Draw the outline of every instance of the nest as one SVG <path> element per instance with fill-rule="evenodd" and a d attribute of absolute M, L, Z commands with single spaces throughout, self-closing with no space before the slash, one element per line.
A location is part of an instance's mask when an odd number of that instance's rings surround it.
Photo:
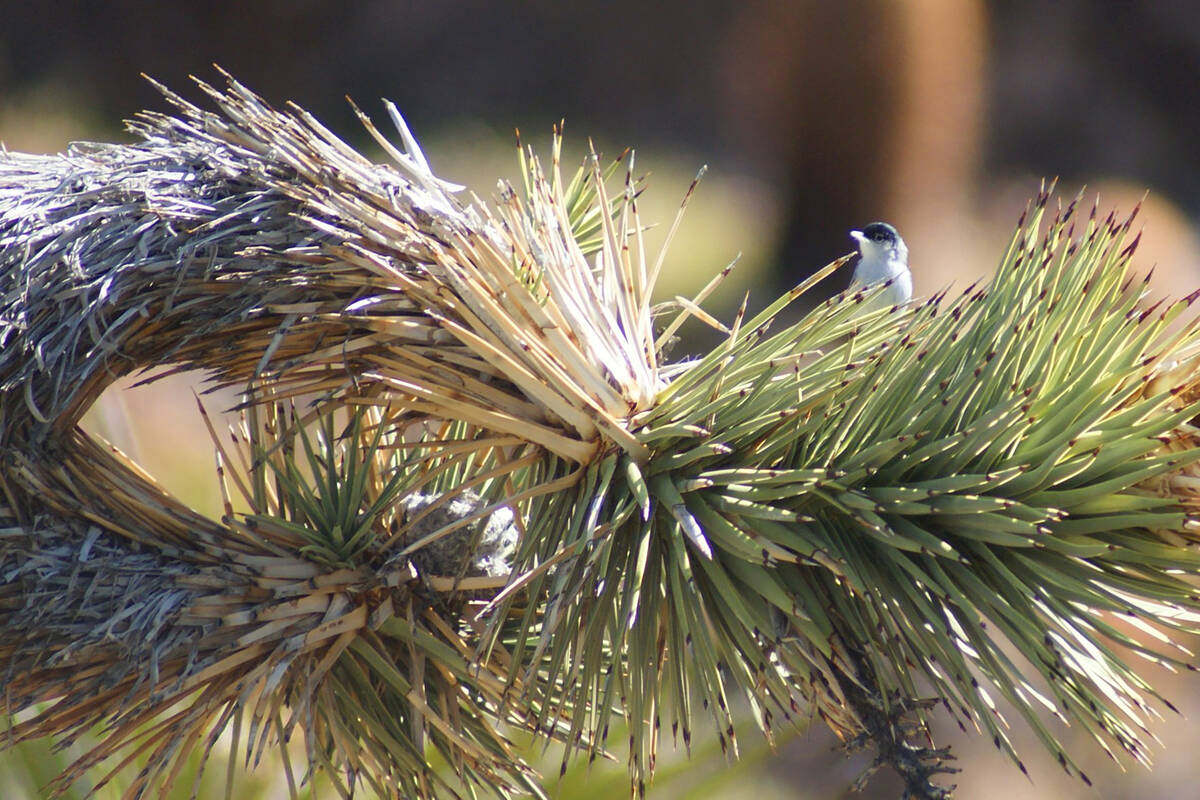
<path fill-rule="evenodd" d="M 1146 308 L 1144 287 L 1127 276 L 1130 222 L 1080 215 L 1074 203 L 1048 221 L 1049 191 L 1039 194 L 989 286 L 898 308 L 879 307 L 870 289 L 823 304 L 796 325 L 771 332 L 778 311 L 845 262 L 831 264 L 755 317 L 720 325 L 687 298 L 656 309 L 649 301 L 662 261 L 643 251 L 632 158 L 616 182 L 593 155 L 571 181 L 562 178 L 557 140 L 549 168 L 525 150 L 522 188 L 502 184 L 492 206 L 435 177 L 396 110 L 397 148 L 361 117 L 392 163 L 371 163 L 298 107 L 278 111 L 232 79 L 224 91 L 200 84 L 218 110 L 208 112 L 163 89 L 179 114 L 144 113 L 131 123 L 138 145 L 77 144 L 65 155 L 0 157 L 0 615 L 0 656 L 13 743 L 49 734 L 66 743 L 99 724 L 107 735 L 51 787 L 61 792 L 102 761 L 115 771 L 141 757 L 130 796 L 173 785 L 191 752 L 209 753 L 226 730 L 249 763 L 302 735 L 302 780 L 322 771 L 346 797 L 361 785 L 383 796 L 461 795 L 479 784 L 502 796 L 545 793 L 508 734 L 518 729 L 564 742 L 564 755 L 602 756 L 614 713 L 628 724 L 632 788 L 644 791 L 664 728 L 690 743 L 696 717 L 707 717 L 733 753 L 734 694 L 744 695 L 765 735 L 817 714 L 848 739 L 874 741 L 917 796 L 948 796 L 932 782 L 948 753 L 907 745 L 898 731 L 921 732 L 933 704 L 919 698 L 918 684 L 1016 758 L 988 687 L 1012 704 L 1068 770 L 1074 764 L 1039 720 L 1039 702 L 1083 723 L 1101 744 L 1147 760 L 1139 732 L 1155 692 L 1129 664 L 1129 653 L 1173 666 L 1189 663 L 1171 636 L 1200 626 L 1195 539 L 1197 436 L 1196 326 L 1169 327 L 1194 299 Z M 229 438 L 213 430 L 227 509 L 212 520 L 179 503 L 125 457 L 76 428 L 87 407 L 119 376 L 158 366 L 199 371 L 242 392 L 241 422 Z M 687 317 L 699 317 L 728 336 L 712 354 L 665 365 L 661 349 Z M 1119 618 L 1157 636 L 1162 648 L 1114 623 Z M 1013 645 L 1038 673 L 1028 677 L 1009 657 Z"/>

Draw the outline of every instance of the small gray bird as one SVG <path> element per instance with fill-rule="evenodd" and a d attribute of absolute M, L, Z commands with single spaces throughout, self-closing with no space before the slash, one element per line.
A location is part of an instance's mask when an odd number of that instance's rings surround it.
<path fill-rule="evenodd" d="M 850 288 L 855 289 L 865 288 L 880 282 L 891 281 L 890 285 L 880 293 L 880 299 L 892 305 L 900 305 L 907 302 L 912 296 L 912 278 L 908 266 L 908 249 L 894 226 L 883 222 L 874 222 L 860 230 L 852 230 L 849 235 L 857 241 L 861 257 L 854 270 Z"/>

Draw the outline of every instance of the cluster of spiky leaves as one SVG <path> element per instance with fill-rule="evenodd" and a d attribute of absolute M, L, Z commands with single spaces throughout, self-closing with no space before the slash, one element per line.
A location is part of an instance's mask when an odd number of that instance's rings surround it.
<path fill-rule="evenodd" d="M 509 488 L 503 457 L 489 455 L 512 443 L 489 444 L 462 424 L 449 424 L 428 442 L 406 439 L 404 415 L 374 406 L 319 409 L 309 421 L 299 419 L 291 404 L 258 399 L 246 412 L 232 452 L 214 435 L 224 462 L 237 465 L 225 473 L 251 511 L 234 516 L 228 495 L 226 521 L 321 566 L 309 596 L 297 592 L 288 605 L 305 605 L 318 595 L 345 592 L 343 604 L 360 612 L 362 625 L 341 625 L 337 642 L 288 667 L 293 684 L 303 670 L 306 695 L 285 678 L 285 692 L 274 694 L 275 718 L 255 714 L 246 752 L 256 741 L 285 741 L 293 728 L 304 731 L 309 770 L 324 770 L 344 796 L 360 781 L 380 796 L 435 796 L 462 791 L 429 765 L 431 747 L 461 777 L 499 792 L 543 795 L 535 776 L 497 723 L 530 728 L 529 709 L 505 703 L 507 658 L 500 648 L 485 659 L 476 659 L 464 621 L 466 591 L 496 589 L 504 580 L 468 575 L 469 563 L 447 574 L 417 574 L 410 555 L 428 543 L 406 535 L 418 521 L 471 485 L 489 484 L 484 496 Z M 441 499 L 413 517 L 397 499 L 423 491 Z M 365 590 L 350 589 L 348 575 L 365 570 L 389 579 Z M 461 528 L 506 505 L 502 499 L 452 527 Z M 498 481 L 470 481 L 482 471 L 502 478 Z M 436 536 L 456 533 L 443 528 Z"/>
<path fill-rule="evenodd" d="M 1104 746 L 1146 761 L 1142 724 L 1158 694 L 1129 664 L 1133 654 L 1170 666 L 1188 663 L 1171 635 L 1200 628 L 1189 492 L 1195 487 L 1197 390 L 1190 380 L 1197 330 L 1168 327 L 1191 300 L 1145 310 L 1145 284 L 1128 278 L 1130 225 L 1066 211 L 1045 221 L 1049 192 L 1039 194 L 988 286 L 899 308 L 878 308 L 869 293 L 831 299 L 791 326 L 771 330 L 781 310 L 845 261 L 833 263 L 756 316 L 723 327 L 699 307 L 709 289 L 654 310 L 649 302 L 664 256 L 646 257 L 631 158 L 613 197 L 594 153 L 571 181 L 561 179 L 557 139 L 549 168 L 523 151 L 523 194 L 502 183 L 496 203 L 464 202 L 434 174 L 397 113 L 403 151 L 366 124 L 395 165 L 372 164 L 298 108 L 282 114 L 232 80 L 226 93 L 204 86 L 221 113 L 206 112 L 170 94 L 182 116 L 145 114 L 135 126 L 145 144 L 78 153 L 68 165 L 29 160 L 38 190 L 11 188 L 4 236 L 37 244 L 3 263 L 27 290 L 6 300 L 3 334 L 19 344 L 0 354 L 4 436 L 15 457 L 0 471 L 18 544 L 0 551 L 20 564 L 2 607 L 13 610 L 45 590 L 52 572 L 65 615 L 88 600 L 70 577 L 93 545 L 75 546 L 77 508 L 111 551 L 147 549 L 167 565 L 157 589 L 179 599 L 148 634 L 152 668 L 112 653 L 89 627 L 86 663 L 64 635 L 51 646 L 57 671 L 9 684 L 14 710 L 55 699 L 59 704 L 17 727 L 13 740 L 108 722 L 111 735 L 66 777 L 124 749 L 150 758 L 132 791 L 172 783 L 192 747 L 231 728 L 248 762 L 302 732 L 306 774 L 324 770 L 344 795 L 361 782 L 380 795 L 540 792 L 505 733 L 506 724 L 564 741 L 566 758 L 603 753 L 612 716 L 625 719 L 634 789 L 643 791 L 665 729 L 686 745 L 705 716 L 732 750 L 735 697 L 745 697 L 766 734 L 816 713 L 848 737 L 893 720 L 931 690 L 960 722 L 977 726 L 1014 757 L 1001 709 L 1014 707 L 1066 767 L 1071 765 L 1040 710 L 1080 722 Z M 41 441 L 68 427 L 116 373 L 157 363 L 203 368 L 246 392 L 245 425 L 219 454 L 229 498 L 219 523 L 187 511 L 79 432 L 56 442 L 62 454 L 48 462 Z M 506 577 L 477 575 L 467 562 L 425 575 L 415 554 L 505 510 L 522 531 Z M 660 347 L 689 316 L 722 328 L 727 340 L 696 360 L 664 365 Z M 34 616 L 13 612 L 0 651 L 14 664 L 29 664 Z M 420 522 L 467 491 L 480 500 L 466 515 L 429 532 Z M 67 543 L 51 571 L 21 557 L 52 536 Z M 50 299 L 104 288 L 76 317 Z M 445 781 L 430 764 L 432 748 L 465 782 Z M 656 335 L 653 317 L 668 308 L 679 314 Z M 40 226 L 30 207 L 49 209 L 57 227 Z M 96 182 L 77 197 L 67 173 Z M 25 435 L 21 414 L 49 426 Z M 412 497 L 441 499 L 408 515 Z"/>
<path fill-rule="evenodd" d="M 950 300 L 940 296 L 913 307 L 858 314 L 862 297 L 835 297 L 794 326 L 771 335 L 767 326 L 788 297 L 734 328 L 725 344 L 686 368 L 631 425 L 651 455 L 643 461 L 618 452 L 594 464 L 573 498 L 541 497 L 530 518 L 528 548 L 543 557 L 567 547 L 575 559 L 529 585 L 548 605 L 525 616 L 575 707 L 590 710 L 573 723 L 601 744 L 614 705 L 631 724 L 631 765 L 637 781 L 651 771 L 662 724 L 689 741 L 698 695 L 721 736 L 732 731 L 729 693 L 745 694 L 766 733 L 806 711 L 794 702 L 800 693 L 837 729 L 854 734 L 860 723 L 844 696 L 845 681 L 866 686 L 884 704 L 916 700 L 927 680 L 952 715 L 983 730 L 1014 759 L 1002 708 L 1014 707 L 1066 769 L 1071 761 L 1040 713 L 1080 722 L 1102 746 L 1147 762 L 1143 723 L 1159 696 L 1130 663 L 1134 655 L 1170 666 L 1192 666 L 1171 633 L 1198 629 L 1200 599 L 1191 580 L 1199 566 L 1186 507 L 1153 482 L 1191 467 L 1200 455 L 1193 445 L 1167 447 L 1200 408 L 1161 376 L 1176 354 L 1195 349 L 1195 325 L 1167 333 L 1192 299 L 1144 309 L 1145 283 L 1127 277 L 1129 223 L 1088 216 L 1075 234 L 1075 203 L 1046 223 L 1047 191 L 1038 197 L 989 284 Z"/>
<path fill-rule="evenodd" d="M 524 689 L 502 644 L 477 653 L 478 592 L 496 592 L 507 580 L 473 573 L 469 559 L 442 572 L 417 570 L 422 549 L 474 529 L 492 513 L 524 510 L 531 497 L 573 487 L 585 463 L 610 442 L 641 451 L 623 423 L 633 409 L 648 406 L 658 388 L 647 263 L 632 263 L 616 239 L 639 234 L 631 170 L 616 215 L 594 154 L 571 182 L 548 178 L 530 155 L 525 196 L 504 185 L 496 209 L 457 200 L 454 187 L 434 176 L 400 116 L 389 106 L 406 150 L 396 149 L 363 119 L 395 164 L 368 161 L 298 108 L 281 113 L 232 80 L 227 93 L 203 86 L 222 113 L 207 112 L 168 92 L 181 116 L 145 113 L 130 127 L 144 138 L 138 145 L 79 145 L 66 157 L 8 155 L 0 164 L 0 269 L 8 286 L 0 313 L 0 421 L 4 583 L 0 645 L 10 712 L 41 707 L 8 733 L 9 743 L 51 734 L 66 742 L 99 724 L 104 738 L 61 778 L 59 791 L 111 756 L 147 760 L 129 788 L 136 795 L 174 783 L 196 746 L 207 755 L 227 730 L 249 763 L 303 734 L 304 776 L 323 770 L 344 795 L 362 782 L 381 795 L 428 796 L 484 786 L 501 795 L 540 791 L 506 735 L 507 726 L 555 732 L 556 725 Z M 246 420 L 234 448 L 221 448 L 221 475 L 232 486 L 222 520 L 208 520 L 167 495 L 126 459 L 72 426 L 96 396 L 119 375 L 154 365 L 205 369 L 216 384 L 243 388 Z M 469 492 L 469 514 L 430 531 L 428 521 Z M 431 745 L 466 783 L 445 781 L 428 763 Z M 235 493 L 250 513 L 234 513 Z"/>

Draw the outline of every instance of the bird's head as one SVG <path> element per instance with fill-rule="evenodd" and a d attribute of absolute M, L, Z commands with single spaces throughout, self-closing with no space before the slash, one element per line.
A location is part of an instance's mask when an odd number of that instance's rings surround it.
<path fill-rule="evenodd" d="M 864 260 L 878 258 L 885 259 L 889 261 L 899 261 L 906 264 L 908 255 L 907 247 L 896 229 L 892 225 L 882 222 L 875 222 L 866 226 L 861 230 L 854 230 L 850 232 L 851 237 L 857 241 L 859 250 Z"/>

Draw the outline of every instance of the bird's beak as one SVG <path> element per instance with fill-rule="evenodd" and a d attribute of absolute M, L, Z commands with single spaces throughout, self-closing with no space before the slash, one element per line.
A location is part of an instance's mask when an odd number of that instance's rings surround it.
<path fill-rule="evenodd" d="M 861 244 L 866 242 L 866 237 L 861 231 L 857 230 L 850 231 L 850 236 L 856 240 Z"/>

